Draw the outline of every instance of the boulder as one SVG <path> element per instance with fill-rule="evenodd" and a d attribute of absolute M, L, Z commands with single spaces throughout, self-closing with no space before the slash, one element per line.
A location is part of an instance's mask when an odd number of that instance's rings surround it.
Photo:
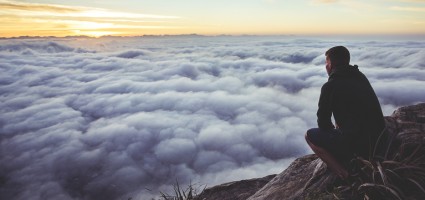
<path fill-rule="evenodd" d="M 289 167 L 279 174 L 256 179 L 244 180 L 224 184 L 207 189 L 196 198 L 200 200 L 240 200 L 244 199 L 253 200 L 285 200 L 310 199 L 314 200 L 325 199 L 339 199 L 330 190 L 335 187 L 335 183 L 338 179 L 315 154 L 300 157 L 291 163 Z M 398 108 L 391 116 L 385 117 L 386 123 L 386 133 L 388 140 L 384 141 L 388 151 L 394 154 L 406 151 L 410 149 L 415 149 L 417 146 L 425 143 L 425 103 Z M 408 197 L 411 199 L 425 199 L 422 193 L 420 197 Z"/>
<path fill-rule="evenodd" d="M 245 200 L 251 196 L 276 176 L 275 174 L 260 178 L 231 182 L 216 186 L 209 188 L 205 190 L 199 195 L 194 199 L 199 200 L 221 200 L 225 199 L 240 200 Z"/>

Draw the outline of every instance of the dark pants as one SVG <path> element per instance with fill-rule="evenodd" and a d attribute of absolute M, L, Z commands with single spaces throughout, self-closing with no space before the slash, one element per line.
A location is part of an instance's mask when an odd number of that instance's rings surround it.
<path fill-rule="evenodd" d="M 338 129 L 333 129 L 323 130 L 319 128 L 312 128 L 307 131 L 307 136 L 310 142 L 317 146 L 318 146 L 324 149 L 334 156 L 338 160 L 343 163 L 349 162 L 353 157 L 352 148 L 351 150 L 351 145 L 342 132 Z"/>

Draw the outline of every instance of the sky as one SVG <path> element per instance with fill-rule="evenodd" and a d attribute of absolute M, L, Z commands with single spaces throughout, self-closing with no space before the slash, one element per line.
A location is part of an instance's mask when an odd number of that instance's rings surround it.
<path fill-rule="evenodd" d="M 321 87 L 327 80 L 324 52 L 331 46 L 345 45 L 351 51 L 351 60 L 369 79 L 378 97 L 385 115 L 390 115 L 398 107 L 423 102 L 425 98 L 425 39 L 386 40 L 322 38 L 282 36 L 223 36 L 219 37 L 189 36 L 164 37 L 38 38 L 0 40 L 0 199 L 33 200 L 59 199 L 64 200 L 88 200 L 148 199 L 159 196 L 160 192 L 172 193 L 172 187 L 177 179 L 182 187 L 191 183 L 204 188 L 227 182 L 260 177 L 282 172 L 295 158 L 312 153 L 304 139 L 305 130 L 316 126 L 317 103 Z"/>
<path fill-rule="evenodd" d="M 23 0 L 19 1 L 5 0 L 0 0 L 0 37 L 35 36 L 65 36 L 82 35 L 98 37 L 105 35 L 133 36 L 138 35 L 191 34 L 214 35 L 226 34 L 239 35 L 243 34 L 266 35 L 294 35 L 367 34 L 380 35 L 384 34 L 399 35 L 425 34 L 425 0 L 275 0 L 145 0 L 141 1 L 129 0 L 104 0 L 88 1 L 77 0 L 73 1 L 57 0 Z"/>

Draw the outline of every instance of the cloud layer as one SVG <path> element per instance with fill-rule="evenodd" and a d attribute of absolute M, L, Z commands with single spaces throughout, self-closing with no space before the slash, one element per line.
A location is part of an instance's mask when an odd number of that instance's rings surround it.
<path fill-rule="evenodd" d="M 211 186 L 222 182 L 263 176 L 282 171 L 293 158 L 310 152 L 303 139 L 306 129 L 316 126 L 315 115 L 320 88 L 327 78 L 323 65 L 325 51 L 330 47 L 343 44 L 351 50 L 353 64 L 358 64 L 363 72 L 368 76 L 380 99 L 384 112 L 388 115 L 398 106 L 416 103 L 425 99 L 424 72 L 425 54 L 423 41 L 401 41 L 397 42 L 362 40 L 329 41 L 324 39 L 272 37 L 145 37 L 141 38 L 53 39 L 0 40 L 0 89 L 1 93 L 0 140 L 0 199 L 110 199 L 149 198 L 169 189 L 176 179 L 185 185 L 191 181 Z"/>

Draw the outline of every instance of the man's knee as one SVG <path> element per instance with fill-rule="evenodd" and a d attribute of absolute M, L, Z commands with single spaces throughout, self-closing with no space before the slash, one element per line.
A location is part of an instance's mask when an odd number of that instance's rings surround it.
<path fill-rule="evenodd" d="M 314 143 L 311 137 L 313 136 L 311 136 L 313 129 L 309 129 L 305 134 L 305 139 L 310 146 L 314 144 Z"/>
<path fill-rule="evenodd" d="M 305 137 L 306 141 L 309 141 L 307 142 L 311 141 L 309 137 L 310 133 L 312 129 L 311 129 L 307 130 L 307 132 L 305 133 Z"/>

